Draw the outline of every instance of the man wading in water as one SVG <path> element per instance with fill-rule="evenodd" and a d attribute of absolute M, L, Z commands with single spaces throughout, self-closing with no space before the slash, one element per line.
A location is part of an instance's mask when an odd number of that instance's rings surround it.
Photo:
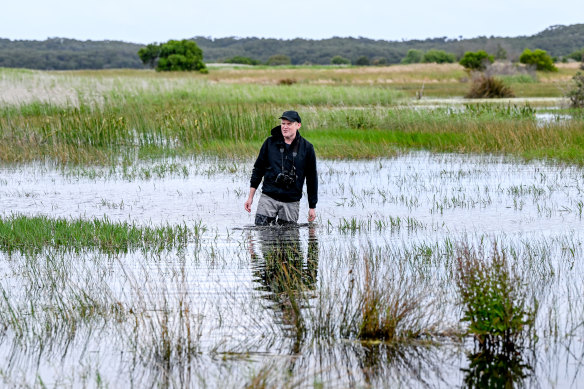
<path fill-rule="evenodd" d="M 308 202 L 309 206 L 308 221 L 313 222 L 316 217 L 316 206 L 318 199 L 317 191 L 318 187 L 316 163 L 316 158 L 313 145 L 303 138 L 298 131 L 301 126 L 301 119 L 297 111 L 286 111 L 280 116 L 281 124 L 271 130 L 271 136 L 266 139 L 261 148 L 252 172 L 249 196 L 244 206 L 246 211 L 251 212 L 251 207 L 256 190 L 263 178 L 262 192 L 258 204 L 255 220 L 256 225 L 267 225 L 275 223 L 282 225 L 289 224 L 296 224 L 299 216 L 299 205 L 302 194 L 302 189 L 306 178 Z"/>

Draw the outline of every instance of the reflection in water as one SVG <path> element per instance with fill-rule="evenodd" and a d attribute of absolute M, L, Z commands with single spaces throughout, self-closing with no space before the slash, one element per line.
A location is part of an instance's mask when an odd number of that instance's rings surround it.
<path fill-rule="evenodd" d="M 377 344 L 365 344 L 361 347 L 361 351 L 357 353 L 364 380 L 371 387 L 390 386 L 403 387 L 439 387 L 448 386 L 445 376 L 449 373 L 445 368 L 444 363 L 449 352 L 446 347 L 440 348 L 433 344 L 409 344 L 395 347 L 384 343 Z M 386 386 L 391 379 L 392 385 Z"/>
<path fill-rule="evenodd" d="M 469 361 L 469 367 L 461 370 L 466 373 L 464 380 L 465 386 L 471 388 L 508 388 L 528 386 L 524 381 L 533 371 L 533 365 L 529 361 L 534 354 L 531 349 L 516 345 L 512 342 L 505 342 L 499 345 L 492 345 L 482 344 L 477 342 L 473 352 L 466 355 Z"/>
<path fill-rule="evenodd" d="M 305 330 L 303 318 L 301 312 L 305 291 L 314 290 L 317 276 L 318 262 L 318 243 L 315 228 L 312 224 L 309 228 L 308 245 L 305 262 L 300 239 L 300 231 L 298 226 L 272 226 L 259 228 L 257 242 L 260 246 L 261 257 L 257 251 L 253 240 L 250 236 L 250 251 L 254 265 L 253 273 L 255 281 L 260 284 L 259 290 L 267 292 L 264 297 L 271 302 L 271 306 L 278 315 L 283 327 L 295 341 L 292 352 L 298 354 L 305 335 Z"/>

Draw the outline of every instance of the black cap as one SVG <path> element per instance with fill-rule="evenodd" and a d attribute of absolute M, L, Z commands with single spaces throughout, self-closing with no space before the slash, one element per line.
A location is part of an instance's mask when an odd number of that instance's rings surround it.
<path fill-rule="evenodd" d="M 285 111 L 279 119 L 284 119 L 288 120 L 292 122 L 296 122 L 301 123 L 301 119 L 299 115 L 296 111 Z"/>

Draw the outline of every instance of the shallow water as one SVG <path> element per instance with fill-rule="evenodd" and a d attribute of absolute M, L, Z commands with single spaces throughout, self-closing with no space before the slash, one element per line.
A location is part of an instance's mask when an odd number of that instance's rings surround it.
<path fill-rule="evenodd" d="M 50 249 L 36 256 L 0 253 L 0 280 L 5 295 L 1 309 L 18 308 L 26 318 L 27 328 L 21 332 L 12 323 L 1 330 L 2 378 L 5 384 L 39 384 L 39 376 L 46 385 L 93 386 L 100 381 L 113 387 L 154 385 L 171 386 L 239 387 L 260 376 L 276 386 L 309 386 L 321 382 L 328 386 L 372 386 L 443 387 L 462 386 L 473 377 L 468 360 L 477 346 L 445 337 L 437 340 L 438 345 L 418 344 L 395 350 L 342 337 L 317 335 L 322 313 L 337 314 L 335 300 L 346 297 L 347 285 L 363 283 L 363 257 L 375 258 L 377 277 L 388 285 L 412 279 L 414 289 L 428 292 L 441 303 L 435 311 L 428 304 L 425 316 L 439 315 L 444 327 L 457 326 L 460 316 L 453 279 L 452 246 L 465 244 L 490 250 L 494 241 L 508 252 L 531 294 L 538 297 L 537 344 L 506 364 L 521 366 L 515 385 L 572 388 L 583 378 L 581 372 L 584 313 L 582 307 L 582 252 L 584 169 L 541 162 L 527 163 L 495 156 L 438 155 L 422 152 L 368 161 L 319 161 L 319 199 L 316 223 L 293 229 L 252 227 L 254 215 L 244 212 L 253 160 L 231 161 L 212 159 L 173 160 L 141 165 L 137 174 L 103 168 L 59 169 L 44 164 L 0 167 L 0 211 L 5 218 L 13 214 L 89 219 L 106 217 L 113 221 L 131 221 L 140 225 L 203 224 L 207 231 L 185 248 L 154 253 L 138 251 L 113 255 L 89 250 L 73 254 Z M 62 316 L 60 312 L 77 312 L 85 304 L 94 308 L 76 318 Z M 308 212 L 305 197 L 301 203 L 301 223 Z M 180 169 L 160 169 L 163 164 L 173 164 Z M 30 305 L 40 304 L 30 313 Z"/>

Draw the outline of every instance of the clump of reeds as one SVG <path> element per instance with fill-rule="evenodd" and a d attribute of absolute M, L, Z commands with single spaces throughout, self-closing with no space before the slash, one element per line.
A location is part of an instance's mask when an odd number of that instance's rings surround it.
<path fill-rule="evenodd" d="M 373 260 L 365 255 L 363 275 L 358 277 L 356 268 L 350 271 L 350 278 L 344 291 L 337 290 L 333 291 L 321 290 L 318 305 L 311 313 L 315 316 L 308 323 L 308 329 L 315 337 L 329 339 L 337 337 L 360 340 L 365 342 L 380 341 L 389 346 L 431 343 L 434 337 L 443 335 L 449 331 L 446 327 L 438 310 L 429 307 L 440 304 L 440 298 L 437 293 L 432 294 L 415 276 L 407 275 L 402 271 L 393 274 L 384 271 L 383 275 L 374 263 L 378 258 Z"/>
<path fill-rule="evenodd" d="M 176 247 L 184 247 L 188 242 L 190 238 L 197 238 L 206 228 L 198 223 L 192 229 L 185 225 L 150 227 L 145 227 L 126 222 L 113 222 L 106 218 L 90 220 L 75 219 L 69 220 L 61 218 L 54 219 L 46 216 L 35 216 L 13 215 L 7 218 L 0 218 L 0 249 L 9 252 L 16 250 L 23 251 L 38 251 L 46 247 L 50 247 L 76 251 L 83 249 L 97 249 L 108 252 L 124 252 L 134 249 L 151 249 L 156 251 Z"/>
<path fill-rule="evenodd" d="M 473 77 L 473 79 L 470 90 L 465 97 L 468 98 L 501 98 L 514 97 L 513 91 L 501 80 L 493 76 L 482 74 Z"/>
<path fill-rule="evenodd" d="M 468 323 L 468 331 L 479 343 L 502 348 L 509 344 L 518 345 L 531 338 L 537 310 L 537 304 L 530 304 L 525 286 L 520 277 L 514 273 L 508 262 L 506 253 L 495 246 L 487 259 L 483 252 L 473 252 L 467 247 L 461 248 L 456 259 L 456 281 L 461 301 L 464 307 L 462 321 Z"/>

